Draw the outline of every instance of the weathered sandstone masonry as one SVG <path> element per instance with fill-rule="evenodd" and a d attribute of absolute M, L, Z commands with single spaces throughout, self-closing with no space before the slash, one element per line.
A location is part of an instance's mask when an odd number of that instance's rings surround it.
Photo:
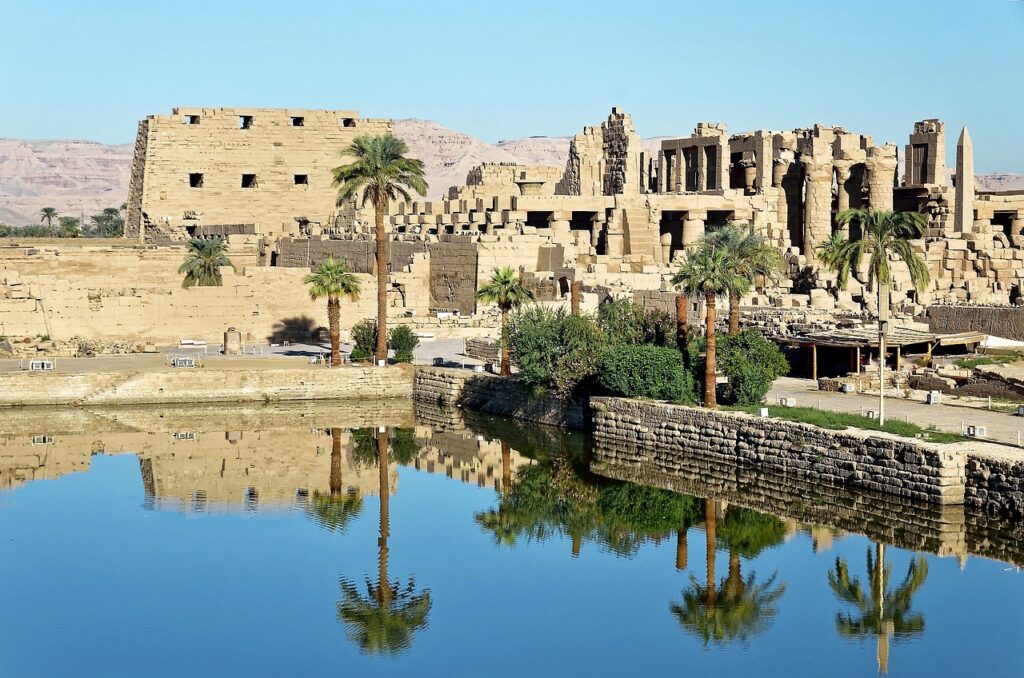
<path fill-rule="evenodd" d="M 760 466 L 797 479 L 893 494 L 909 499 L 936 504 L 959 504 L 964 502 L 965 456 L 962 452 L 941 450 L 938 445 L 908 441 L 884 434 L 825 430 L 806 424 L 754 417 L 743 413 L 711 411 L 661 403 L 612 398 L 593 398 L 592 403 L 595 441 L 608 445 L 638 445 L 647 450 L 651 464 L 668 472 L 681 467 L 691 450 L 719 456 L 736 464 Z"/>
<path fill-rule="evenodd" d="M 300 400 L 373 399 L 386 395 L 393 398 L 407 398 L 411 395 L 412 369 L 405 365 L 384 369 L 367 367 L 278 369 L 253 370 L 175 369 L 153 372 L 42 373 L 21 371 L 0 373 L 0 407 L 47 405 L 66 405 L 87 406 L 172 403 L 266 402 Z"/>
<path fill-rule="evenodd" d="M 487 373 L 476 373 L 461 369 L 439 368 L 417 368 L 412 391 L 413 399 L 423 403 L 463 407 L 494 415 L 574 429 L 583 429 L 585 425 L 584 408 L 580 403 L 567 403 L 551 398 L 533 396 L 518 382 Z"/>

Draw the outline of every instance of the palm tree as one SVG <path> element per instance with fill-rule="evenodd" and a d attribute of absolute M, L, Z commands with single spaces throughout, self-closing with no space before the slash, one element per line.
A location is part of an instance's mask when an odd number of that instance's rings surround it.
<path fill-rule="evenodd" d="M 699 241 L 695 248 L 685 251 L 682 262 L 670 282 L 687 296 L 703 295 L 706 303 L 706 350 L 704 392 L 704 406 L 711 408 L 716 408 L 716 366 L 715 359 L 716 337 L 716 298 L 721 295 L 737 293 L 741 297 L 749 288 L 750 280 L 740 273 L 732 249 L 724 246 L 713 237 L 706 236 Z"/>
<path fill-rule="evenodd" d="M 188 241 L 186 258 L 177 271 L 185 275 L 182 286 L 186 288 L 197 286 L 222 286 L 220 267 L 232 265 L 226 253 L 227 246 L 225 241 L 221 238 L 204 239 L 200 238 L 193 238 Z"/>
<path fill-rule="evenodd" d="M 388 571 L 389 505 L 390 494 L 389 480 L 388 434 L 385 429 L 378 431 L 376 439 L 380 508 L 380 525 L 377 582 L 365 579 L 366 593 L 365 597 L 354 583 L 344 578 L 340 580 L 342 599 L 338 604 L 338 617 L 346 627 L 348 637 L 358 643 L 364 652 L 398 654 L 410 646 L 414 632 L 427 626 L 427 618 L 432 604 L 429 588 L 417 594 L 414 579 L 410 578 L 404 586 L 398 581 L 391 582 Z"/>
<path fill-rule="evenodd" d="M 926 262 L 914 249 L 912 241 L 922 237 L 926 222 L 922 214 L 914 212 L 895 212 L 888 210 L 852 209 L 838 213 L 837 222 L 848 229 L 852 224 L 859 227 L 859 237 L 845 238 L 838 232 L 818 247 L 817 251 L 820 262 L 836 273 L 839 287 L 845 289 L 851 272 L 858 269 L 864 257 L 868 257 L 868 281 L 874 283 L 878 293 L 879 384 L 879 423 L 884 425 L 884 372 L 889 304 L 888 288 L 892 281 L 891 258 L 896 257 L 906 263 L 914 290 L 926 288 L 930 277 Z"/>
<path fill-rule="evenodd" d="M 748 279 L 750 285 L 754 285 L 758 279 L 775 279 L 781 267 L 781 260 L 777 250 L 766 242 L 763 236 L 755 231 L 753 224 L 743 224 L 729 223 L 710 234 L 720 245 L 729 249 L 735 261 L 737 272 Z M 729 289 L 729 311 L 728 330 L 730 334 L 738 334 L 739 330 L 741 293 L 736 289 Z"/>
<path fill-rule="evenodd" d="M 352 301 L 358 299 L 361 288 L 361 283 L 356 275 L 346 270 L 345 260 L 328 257 L 310 274 L 304 277 L 303 282 L 310 286 L 309 293 L 311 300 L 316 301 L 326 297 L 327 301 L 329 328 L 331 348 L 331 366 L 341 365 L 340 350 L 340 298 L 347 295 Z"/>
<path fill-rule="evenodd" d="M 867 554 L 867 570 L 871 579 L 870 591 L 866 592 L 862 588 L 858 578 L 850 579 L 847 561 L 837 557 L 835 569 L 828 572 L 829 585 L 838 600 L 854 605 L 857 615 L 836 613 L 836 630 L 843 636 L 853 637 L 874 635 L 876 639 L 876 654 L 879 674 L 885 674 L 888 670 L 889 636 L 899 639 L 919 635 L 924 632 L 924 617 L 919 613 L 911 612 L 912 598 L 925 581 L 928 574 L 927 560 L 921 556 L 910 562 L 906 576 L 901 585 L 892 591 L 887 591 L 887 581 L 892 568 L 885 563 L 885 544 L 876 543 L 874 558 L 869 548 Z"/>
<path fill-rule="evenodd" d="M 739 554 L 744 551 L 748 557 L 755 557 L 757 552 L 751 545 L 745 548 L 740 542 L 730 543 L 730 573 L 716 587 L 715 574 L 716 520 L 716 502 L 709 498 L 705 502 L 705 531 L 707 539 L 707 579 L 703 585 L 691 574 L 689 588 L 683 592 L 683 602 L 670 604 L 670 610 L 684 628 L 697 634 L 706 645 L 709 641 L 724 644 L 736 639 L 744 640 L 764 630 L 776 611 L 775 604 L 785 590 L 785 584 L 775 585 L 775 574 L 763 583 L 758 583 L 754 572 L 745 578 L 741 575 Z M 748 513 L 764 519 L 775 520 L 781 527 L 781 521 L 749 511 L 734 518 L 731 530 L 736 530 L 736 523 L 746 521 Z M 774 537 L 766 535 L 753 539 L 760 544 L 770 545 Z M 731 538 L 728 529 L 723 529 L 725 539 Z M 771 532 L 779 531 L 775 525 L 771 525 Z"/>
<path fill-rule="evenodd" d="M 343 532 L 349 522 L 361 512 L 363 503 L 361 495 L 357 492 L 343 492 L 342 483 L 341 428 L 331 428 L 332 446 L 328 495 L 314 491 L 309 512 L 319 524 L 332 531 Z"/>
<path fill-rule="evenodd" d="M 502 268 L 495 268 L 489 281 L 475 292 L 475 296 L 477 300 L 497 305 L 501 313 L 501 358 L 500 375 L 507 376 L 511 375 L 509 347 L 507 333 L 508 314 L 512 310 L 524 304 L 535 300 L 535 294 L 523 285 L 518 275 L 513 268 L 507 266 Z"/>
<path fill-rule="evenodd" d="M 334 184 L 338 189 L 337 203 L 339 207 L 349 200 L 356 199 L 362 207 L 369 203 L 375 207 L 375 223 L 378 318 L 377 345 L 375 359 L 378 363 L 387 359 L 387 339 L 386 294 L 388 281 L 386 235 L 384 222 L 390 200 L 410 200 L 409 189 L 422 196 L 426 194 L 427 184 L 424 178 L 424 166 L 420 160 L 403 157 L 409 150 L 405 143 L 392 135 L 362 136 L 355 139 L 350 147 L 342 151 L 342 156 L 356 158 L 352 163 L 333 168 Z"/>
<path fill-rule="evenodd" d="M 45 221 L 52 234 L 52 224 L 53 220 L 58 218 L 58 213 L 56 209 L 52 207 L 43 207 L 40 212 L 41 217 L 40 222 Z"/>

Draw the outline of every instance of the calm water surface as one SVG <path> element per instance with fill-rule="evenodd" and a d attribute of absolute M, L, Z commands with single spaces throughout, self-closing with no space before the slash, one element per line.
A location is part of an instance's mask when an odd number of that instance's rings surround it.
<path fill-rule="evenodd" d="M 2 676 L 179 675 L 709 675 L 908 676 L 1024 676 L 1024 579 L 1015 564 L 1024 561 L 1018 525 L 987 522 L 960 513 L 884 507 L 870 518 L 872 502 L 835 496 L 811 509 L 806 488 L 775 486 L 770 497 L 755 486 L 731 492 L 697 473 L 681 480 L 696 496 L 608 479 L 592 474 L 586 441 L 492 421 L 467 421 L 445 412 L 412 413 L 404 403 L 247 410 L 151 410 L 24 415 L 0 423 L 0 674 Z M 814 517 L 812 523 L 792 518 L 795 504 Z"/>

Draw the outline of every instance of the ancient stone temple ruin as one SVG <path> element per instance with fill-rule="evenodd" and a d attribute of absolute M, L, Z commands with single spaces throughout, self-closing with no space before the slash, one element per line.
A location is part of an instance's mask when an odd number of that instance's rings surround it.
<path fill-rule="evenodd" d="M 927 233 L 916 245 L 927 261 L 933 279 L 927 289 L 914 291 L 900 263 L 888 302 L 897 317 L 912 318 L 934 304 L 1013 304 L 1021 297 L 1024 268 L 1024 192 L 982 192 L 973 179 L 973 145 L 966 128 L 958 136 L 955 175 L 946 176 L 946 125 L 934 118 L 915 122 L 904 148 L 841 127 L 820 125 L 786 131 L 759 130 L 731 135 L 724 123 L 700 122 L 688 137 L 644 141 L 629 114 L 613 108 L 608 118 L 572 137 L 564 166 L 485 163 L 470 170 L 463 185 L 448 187 L 441 198 L 392 203 L 389 218 L 389 304 L 395 319 L 442 335 L 477 336 L 498 322 L 494 309 L 479 307 L 472 293 L 497 265 L 514 265 L 544 303 L 567 304 L 572 285 L 582 289 L 584 310 L 613 295 L 673 312 L 672 270 L 679 257 L 708 230 L 730 221 L 752 223 L 782 254 L 787 276 L 755 288 L 742 302 L 746 319 L 807 312 L 862 316 L 877 304 L 875 292 L 854 278 L 846 291 L 837 289 L 834 275 L 818 266 L 814 249 L 839 229 L 835 215 L 848 208 L 913 210 L 927 217 Z M 119 250 L 102 256 L 123 259 L 132 284 L 98 271 L 90 245 L 7 257 L 3 269 L 10 308 L 0 332 L 63 336 L 77 330 L 122 337 L 128 332 L 163 341 L 187 333 L 220 339 L 226 326 L 236 327 L 246 341 L 261 341 L 313 324 L 320 310 L 306 299 L 300 275 L 329 256 L 341 257 L 370 284 L 375 265 L 369 213 L 354 204 L 337 205 L 332 169 L 346 161 L 340 154 L 359 135 L 391 132 L 391 121 L 366 119 L 351 111 L 181 108 L 140 121 L 131 180 L 125 243 L 139 252 Z M 227 238 L 234 269 L 224 289 L 176 290 L 182 243 L 190 236 Z M 368 297 L 343 316 L 344 327 L 373 313 Z"/>

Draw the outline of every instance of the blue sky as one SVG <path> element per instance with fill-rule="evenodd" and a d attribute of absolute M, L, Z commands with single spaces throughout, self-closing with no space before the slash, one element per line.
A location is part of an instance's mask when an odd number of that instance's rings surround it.
<path fill-rule="evenodd" d="M 1024 171 L 1024 6 L 1020 0 L 843 0 L 619 2 L 560 0 L 393 2 L 244 1 L 86 2 L 0 0 L 0 136 L 19 138 L 85 138 L 114 144 L 133 141 L 137 119 L 178 106 L 254 106 L 358 109 L 364 116 L 431 119 L 490 141 L 530 135 L 569 135 L 601 120 L 615 104 L 630 112 L 641 135 L 687 135 L 697 121 L 723 121 L 735 132 L 759 128 L 788 129 L 820 122 L 840 125 L 903 145 L 914 120 L 938 116 L 949 124 L 950 165 L 960 125 L 969 124 L 974 141 L 976 171 Z"/>

